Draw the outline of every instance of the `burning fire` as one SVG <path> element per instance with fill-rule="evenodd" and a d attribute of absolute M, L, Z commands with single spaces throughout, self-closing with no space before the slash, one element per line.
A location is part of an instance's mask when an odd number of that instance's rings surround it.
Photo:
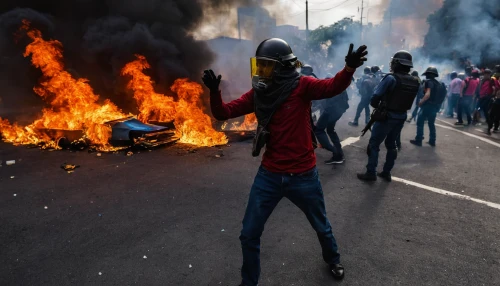
<path fill-rule="evenodd" d="M 6 142 L 17 144 L 35 144 L 58 149 L 57 144 L 43 129 L 60 130 L 83 130 L 86 138 L 93 144 L 103 151 L 115 149 L 108 142 L 111 136 L 111 128 L 103 123 L 128 116 L 107 99 L 103 104 L 98 103 L 99 96 L 95 94 L 87 79 L 76 79 L 64 69 L 62 50 L 62 44 L 56 40 L 44 40 L 40 31 L 29 27 L 29 22 L 24 20 L 20 32 L 26 33 L 32 41 L 26 48 L 24 57 L 31 56 L 31 61 L 34 66 L 42 70 L 43 76 L 39 86 L 35 87 L 34 91 L 50 106 L 42 110 L 42 116 L 28 126 L 23 127 L 16 124 L 11 124 L 8 120 L 0 118 L 0 133 Z M 167 122 L 173 120 L 176 128 L 176 136 L 180 138 L 180 142 L 203 146 L 210 146 L 226 144 L 227 140 L 226 135 L 213 129 L 210 117 L 199 107 L 199 102 L 204 90 L 199 84 L 183 79 L 177 79 L 170 89 L 178 96 L 176 100 L 172 97 L 156 93 L 153 88 L 154 82 L 141 71 L 150 67 L 144 56 L 137 56 L 137 60 L 126 65 L 122 71 L 122 75 L 132 76 L 127 88 L 134 90 L 134 97 L 137 102 L 140 113 L 138 119 L 144 122 L 153 121 Z"/>
<path fill-rule="evenodd" d="M 62 44 L 56 40 L 44 40 L 40 31 L 29 27 L 29 22 L 24 20 L 20 31 L 25 32 L 32 41 L 25 49 L 24 57 L 31 56 L 31 61 L 34 66 L 42 70 L 43 76 L 39 86 L 33 89 L 50 107 L 43 109 L 41 118 L 37 119 L 30 126 L 21 127 L 16 124 L 12 125 L 6 120 L 0 120 L 0 131 L 4 138 L 4 141 L 16 144 L 34 144 L 45 143 L 45 147 L 57 148 L 57 144 L 39 130 L 41 129 L 83 130 L 86 137 L 94 144 L 99 146 L 103 149 L 110 148 L 108 141 L 111 134 L 110 128 L 104 125 L 104 122 L 127 116 L 119 110 L 117 106 L 107 100 L 102 104 L 98 104 L 99 96 L 94 93 L 87 79 L 76 79 L 64 69 L 62 50 Z"/>
<path fill-rule="evenodd" d="M 256 130 L 257 128 L 257 119 L 255 113 L 253 113 L 245 115 L 243 123 L 235 122 L 231 123 L 231 127 L 227 130 L 236 131 L 241 131 Z M 227 127 L 227 122 L 225 122 L 222 127 L 224 131 Z"/>
<path fill-rule="evenodd" d="M 151 78 L 142 72 L 150 67 L 145 57 L 140 55 L 136 55 L 137 59 L 127 64 L 122 70 L 122 75 L 132 76 L 127 87 L 134 91 L 134 97 L 138 104 L 140 113 L 139 118 L 142 122 L 153 121 L 173 121 L 176 129 L 176 135 L 180 138 L 179 142 L 192 144 L 202 146 L 210 146 L 226 144 L 228 139 L 223 132 L 217 132 L 212 126 L 211 118 L 203 112 L 199 105 L 200 98 L 203 93 L 202 87 L 197 83 L 191 82 L 187 79 L 177 79 L 171 87 L 172 92 L 177 93 L 178 99 L 176 100 L 172 97 L 156 93 L 153 87 L 154 83 Z"/>

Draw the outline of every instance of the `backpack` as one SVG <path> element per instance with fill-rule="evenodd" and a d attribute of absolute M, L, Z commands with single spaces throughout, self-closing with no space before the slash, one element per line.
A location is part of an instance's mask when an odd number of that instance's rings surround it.
<path fill-rule="evenodd" d="M 360 92 L 363 97 L 368 96 L 366 97 L 371 97 L 377 85 L 377 82 L 375 78 L 373 77 L 368 77 L 370 78 L 366 78 L 361 84 L 361 87 Z"/>
<path fill-rule="evenodd" d="M 445 84 L 434 79 L 433 78 L 434 87 L 431 91 L 431 95 L 429 101 L 429 103 L 441 106 L 444 101 L 447 95 L 447 89 Z"/>

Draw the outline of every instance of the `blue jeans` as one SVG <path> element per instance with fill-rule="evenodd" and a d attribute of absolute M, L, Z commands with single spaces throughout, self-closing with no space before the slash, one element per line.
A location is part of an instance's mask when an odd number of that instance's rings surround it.
<path fill-rule="evenodd" d="M 337 156 L 342 157 L 344 156 L 341 145 L 340 140 L 335 130 L 335 126 L 338 120 L 341 118 L 342 114 L 335 114 L 324 112 L 320 116 L 316 125 L 315 131 L 314 131 L 317 138 L 322 147 L 329 151 L 333 153 L 333 156 Z M 330 139 L 333 144 L 330 143 Z"/>
<path fill-rule="evenodd" d="M 417 123 L 417 132 L 415 140 L 421 142 L 424 137 L 424 128 L 425 120 L 429 121 L 428 122 L 429 130 L 429 143 L 435 144 L 436 140 L 436 133 L 435 122 L 437 114 L 440 108 L 429 104 L 422 106 L 418 116 Z"/>
<path fill-rule="evenodd" d="M 454 111 L 460 98 L 460 94 L 451 94 L 448 99 L 448 106 L 447 115 L 453 117 L 454 115 Z M 457 112 L 458 114 L 458 109 Z"/>
<path fill-rule="evenodd" d="M 365 123 L 367 124 L 370 120 L 370 109 L 369 107 L 371 98 L 369 97 L 361 97 L 361 100 L 359 104 L 358 105 L 355 117 L 353 121 L 353 122 L 358 123 L 358 121 L 362 111 L 364 110 L 365 112 Z"/>
<path fill-rule="evenodd" d="M 463 97 L 459 99 L 457 115 L 458 122 L 463 123 L 463 112 L 465 112 L 467 118 L 468 124 L 471 124 L 472 120 L 470 107 L 473 101 L 473 97 L 471 96 L 463 96 Z"/>
<path fill-rule="evenodd" d="M 337 244 L 329 221 L 326 215 L 324 199 L 321 185 L 316 168 L 302 174 L 283 174 L 273 173 L 260 166 L 254 181 L 250 194 L 243 222 L 243 228 L 241 232 L 240 238 L 243 256 L 243 265 L 241 269 L 242 281 L 244 285 L 253 286 L 258 284 L 260 273 L 260 238 L 264 229 L 264 225 L 276 206 L 283 197 L 287 198 L 304 212 L 311 225 L 316 232 L 321 246 L 324 261 L 329 264 L 334 264 L 339 263 L 340 256 L 338 252 Z"/>
<path fill-rule="evenodd" d="M 397 119 L 389 118 L 384 121 L 379 121 L 375 122 L 372 128 L 371 136 L 369 142 L 367 151 L 369 158 L 366 167 L 368 174 L 376 174 L 376 170 L 378 163 L 378 159 L 380 148 L 380 144 L 385 141 L 385 145 L 387 149 L 386 161 L 383 168 L 383 172 L 390 172 L 394 166 L 397 155 L 397 150 L 396 141 L 404 125 L 405 119 Z"/>

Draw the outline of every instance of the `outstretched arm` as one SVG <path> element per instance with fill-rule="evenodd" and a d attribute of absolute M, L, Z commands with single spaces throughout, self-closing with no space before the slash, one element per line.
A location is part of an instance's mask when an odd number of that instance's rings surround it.
<path fill-rule="evenodd" d="M 221 75 L 215 76 L 215 73 L 211 70 L 205 70 L 202 79 L 205 85 L 209 88 L 210 92 L 210 100 L 211 110 L 214 117 L 218 120 L 226 120 L 232 118 L 238 117 L 254 112 L 253 89 L 249 91 L 243 95 L 238 99 L 232 101 L 227 104 L 223 102 L 221 94 L 219 87 L 221 79 Z"/>
<path fill-rule="evenodd" d="M 211 110 L 214 117 L 218 120 L 225 120 L 238 117 L 254 112 L 254 101 L 253 96 L 254 92 L 253 89 L 242 95 L 240 98 L 239 98 L 228 103 L 224 103 L 221 95 L 221 91 L 217 91 L 216 93 L 210 93 L 210 98 Z"/>
<path fill-rule="evenodd" d="M 304 97 L 310 100 L 316 100 L 334 97 L 335 96 L 341 93 L 348 88 L 351 83 L 353 74 L 357 68 L 363 65 L 366 60 L 367 50 L 366 52 L 367 47 L 363 45 L 353 52 L 353 44 L 350 44 L 349 51 L 345 59 L 346 64 L 344 68 L 331 79 L 321 80 L 315 79 L 308 77 L 303 78 L 302 80 L 305 86 L 305 90 Z"/>

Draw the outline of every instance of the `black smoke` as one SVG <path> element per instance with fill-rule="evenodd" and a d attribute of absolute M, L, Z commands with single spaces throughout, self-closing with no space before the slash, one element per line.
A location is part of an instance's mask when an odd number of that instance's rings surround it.
<path fill-rule="evenodd" d="M 134 58 L 134 54 L 144 54 L 153 68 L 149 73 L 157 83 L 158 92 L 167 92 L 171 83 L 179 77 L 187 77 L 199 81 L 202 70 L 211 64 L 216 57 L 204 41 L 197 41 L 191 33 L 206 21 L 222 17 L 221 13 L 229 8 L 241 5 L 249 6 L 262 4 L 261 1 L 243 0 L 67 0 L 50 0 L 46 1 L 32 0 L 2 0 L 0 4 L 0 49 L 1 59 L 0 86 L 3 90 L 0 105 L 0 111 L 18 106 L 42 104 L 32 90 L 41 75 L 22 55 L 26 42 L 15 42 L 14 35 L 24 18 L 29 20 L 35 28 L 40 29 L 46 39 L 57 39 L 63 43 L 66 68 L 77 77 L 86 77 L 101 98 L 109 98 L 127 111 L 134 111 L 135 102 L 125 93 L 125 80 L 118 75 L 123 66 Z"/>

